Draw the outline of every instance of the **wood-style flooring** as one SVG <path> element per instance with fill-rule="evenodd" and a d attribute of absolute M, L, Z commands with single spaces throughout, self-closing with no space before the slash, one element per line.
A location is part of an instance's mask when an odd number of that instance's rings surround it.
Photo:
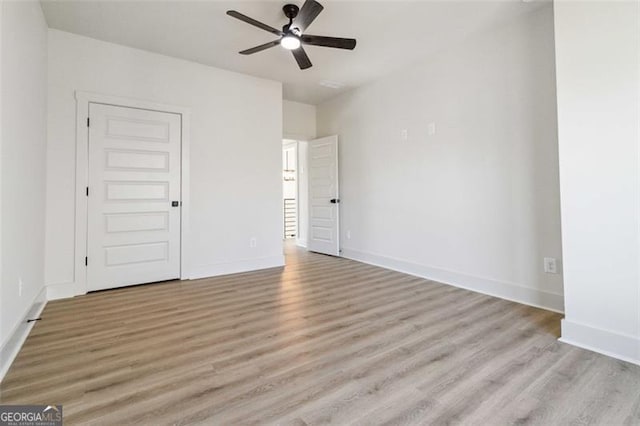
<path fill-rule="evenodd" d="M 194 281 L 177 281 L 101 292 L 49 303 L 0 387 L 0 404 L 64 404 L 65 424 L 192 424 L 215 425 L 240 424 L 421 424 L 507 425 L 512 424 L 562 425 L 640 425 L 640 367 L 557 342 L 561 315 L 352 261 L 310 253 L 288 246 L 287 267 Z"/>

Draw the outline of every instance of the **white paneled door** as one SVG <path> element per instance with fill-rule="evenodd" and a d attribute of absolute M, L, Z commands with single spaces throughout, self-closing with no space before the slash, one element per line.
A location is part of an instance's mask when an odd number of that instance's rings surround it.
<path fill-rule="evenodd" d="M 181 170 L 181 116 L 177 114 L 93 103 L 89 107 L 89 160 L 87 270 L 87 286 L 90 291 L 180 278 Z"/>
<path fill-rule="evenodd" d="M 339 252 L 339 204 L 338 171 L 338 136 L 332 136 L 309 141 L 308 148 L 309 214 L 308 249 L 315 252 L 338 256 Z"/>

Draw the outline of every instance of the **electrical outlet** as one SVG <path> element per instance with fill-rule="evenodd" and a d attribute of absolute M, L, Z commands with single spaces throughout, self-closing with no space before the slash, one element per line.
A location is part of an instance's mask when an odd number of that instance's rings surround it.
<path fill-rule="evenodd" d="M 252 248 L 258 247 L 257 246 L 257 239 L 255 237 L 250 239 L 250 244 L 248 245 Z"/>
<path fill-rule="evenodd" d="M 429 136 L 433 136 L 436 135 L 436 123 L 429 123 L 428 126 L 428 134 Z"/>
<path fill-rule="evenodd" d="M 557 272 L 557 261 L 555 258 L 545 257 L 544 260 L 544 271 L 545 273 L 556 274 Z"/>
<path fill-rule="evenodd" d="M 23 291 L 23 283 L 21 278 L 19 278 L 18 284 L 19 296 L 22 297 Z"/>
<path fill-rule="evenodd" d="M 406 141 L 408 140 L 408 129 L 402 129 L 400 133 L 401 140 Z"/>
<path fill-rule="evenodd" d="M 351 232 L 349 229 L 346 233 L 346 238 L 350 240 L 351 238 Z"/>

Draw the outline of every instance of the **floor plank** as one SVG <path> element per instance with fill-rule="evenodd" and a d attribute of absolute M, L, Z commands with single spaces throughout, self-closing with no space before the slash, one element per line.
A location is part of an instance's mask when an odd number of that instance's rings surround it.
<path fill-rule="evenodd" d="M 65 424 L 363 424 L 541 424 L 640 425 L 640 367 L 557 342 L 561 315 L 348 260 L 310 253 L 288 245 L 286 267 L 194 281 L 178 281 L 106 291 L 49 303 L 0 387 L 0 404 L 64 404 Z"/>

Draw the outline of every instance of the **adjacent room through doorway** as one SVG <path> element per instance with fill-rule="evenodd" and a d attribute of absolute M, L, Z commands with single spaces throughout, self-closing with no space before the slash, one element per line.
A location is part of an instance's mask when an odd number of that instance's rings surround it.
<path fill-rule="evenodd" d="M 308 218 L 309 212 L 307 156 L 309 142 L 305 140 L 290 139 L 283 139 L 282 148 L 282 198 L 281 202 L 282 208 L 282 237 L 285 245 L 294 245 L 304 248 L 308 248 L 307 236 L 308 232 Z"/>
<path fill-rule="evenodd" d="M 298 193 L 298 175 L 297 170 L 298 168 L 297 141 L 287 140 L 283 140 L 283 189 L 282 193 L 283 199 L 283 240 L 292 240 L 298 237 L 299 222 Z"/>

